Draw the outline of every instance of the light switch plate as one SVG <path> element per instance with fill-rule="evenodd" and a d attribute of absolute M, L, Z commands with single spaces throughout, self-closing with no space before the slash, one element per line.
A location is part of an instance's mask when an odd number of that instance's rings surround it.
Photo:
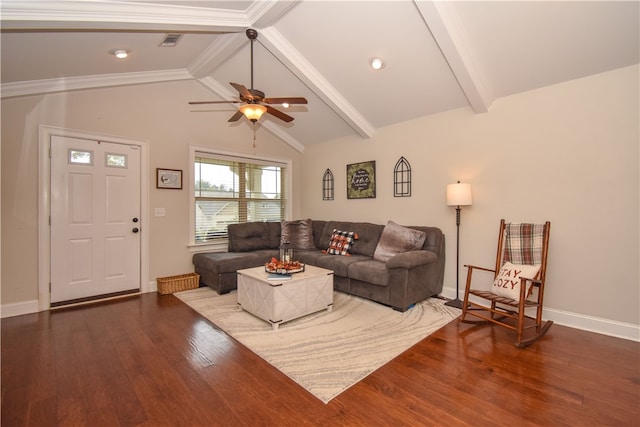
<path fill-rule="evenodd" d="M 164 217 L 165 215 L 165 208 L 155 208 L 154 213 L 155 216 L 158 217 Z"/>

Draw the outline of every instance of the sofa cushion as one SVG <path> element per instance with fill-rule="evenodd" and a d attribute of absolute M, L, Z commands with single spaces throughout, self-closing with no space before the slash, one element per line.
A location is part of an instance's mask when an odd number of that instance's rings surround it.
<path fill-rule="evenodd" d="M 270 260 L 271 256 L 277 255 L 277 250 L 261 250 L 250 252 L 235 252 L 205 253 L 195 254 L 193 257 L 193 264 L 198 269 L 206 269 L 216 274 L 231 273 L 241 269 L 256 267 L 264 264 Z"/>
<path fill-rule="evenodd" d="M 320 241 L 322 242 L 321 248 L 326 249 L 330 241 L 332 235 L 333 229 L 342 230 L 348 230 L 358 234 L 359 238 L 353 245 L 351 249 L 351 255 L 357 254 L 372 257 L 381 234 L 384 227 L 383 225 L 364 222 L 328 221 L 327 221 L 322 233 Z"/>
<path fill-rule="evenodd" d="M 349 257 L 343 256 L 338 256 L 323 254 L 323 256 L 318 258 L 316 266 L 334 271 L 334 275 L 342 277 L 348 277 L 349 270 L 349 266 L 354 263 L 369 260 L 372 258 L 361 255 L 353 255 Z"/>
<path fill-rule="evenodd" d="M 281 221 L 281 241 L 290 243 L 294 249 L 314 249 L 315 247 L 313 236 L 313 228 L 311 219 L 303 219 L 305 220 Z"/>
<path fill-rule="evenodd" d="M 312 250 L 296 250 L 294 253 L 294 258 L 298 261 L 307 264 L 318 266 L 318 259 L 321 257 L 327 257 L 328 255 L 323 253 L 320 249 L 314 249 Z"/>
<path fill-rule="evenodd" d="M 323 232 L 327 221 L 321 220 L 313 220 L 312 225 L 314 240 L 315 248 L 322 250 L 326 248 L 327 243 L 323 238 Z"/>
<path fill-rule="evenodd" d="M 281 242 L 280 238 L 281 234 L 281 225 L 280 221 L 270 221 L 266 223 L 269 230 L 269 248 L 279 248 Z"/>
<path fill-rule="evenodd" d="M 332 255 L 339 255 L 350 256 L 350 250 L 354 243 L 358 238 L 358 234 L 351 231 L 343 231 L 334 229 L 328 247 L 325 252 Z"/>
<path fill-rule="evenodd" d="M 410 269 L 419 266 L 435 262 L 438 260 L 438 256 L 433 252 L 426 250 L 419 250 L 415 251 L 410 251 L 397 254 L 389 259 L 385 264 L 387 269 L 400 268 Z"/>
<path fill-rule="evenodd" d="M 263 249 L 267 249 L 271 247 L 270 236 L 270 231 L 266 222 L 251 222 L 247 223 L 230 224 L 228 227 L 228 248 L 229 252 L 248 252 Z"/>
<path fill-rule="evenodd" d="M 389 271 L 386 267 L 384 262 L 373 260 L 364 261 L 351 264 L 350 263 L 348 271 L 350 279 L 358 280 L 380 286 L 388 286 L 389 282 Z"/>
<path fill-rule="evenodd" d="M 420 250 L 425 242 L 426 236 L 425 232 L 406 227 L 399 225 L 392 221 L 388 221 L 384 228 L 373 257 L 376 260 L 385 262 L 395 255 L 404 252 L 416 250 Z"/>

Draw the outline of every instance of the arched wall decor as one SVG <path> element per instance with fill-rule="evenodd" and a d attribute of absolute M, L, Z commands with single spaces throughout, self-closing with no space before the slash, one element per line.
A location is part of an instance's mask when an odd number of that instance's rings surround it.
<path fill-rule="evenodd" d="M 402 156 L 397 162 L 394 168 L 394 197 L 411 197 L 411 168 L 409 162 Z"/>
<path fill-rule="evenodd" d="M 330 169 L 327 168 L 323 176 L 322 186 L 323 190 L 323 200 L 334 200 L 334 178 L 333 174 Z"/>

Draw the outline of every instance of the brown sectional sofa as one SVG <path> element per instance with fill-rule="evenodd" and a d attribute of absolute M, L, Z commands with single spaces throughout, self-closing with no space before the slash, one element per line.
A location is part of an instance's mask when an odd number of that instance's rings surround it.
<path fill-rule="evenodd" d="M 444 233 L 437 227 L 417 226 L 408 227 L 427 233 L 422 249 L 399 253 L 384 262 L 373 258 L 385 225 L 362 222 L 347 222 L 341 221 L 307 220 L 310 224 L 313 236 L 313 249 L 295 249 L 295 259 L 303 263 L 334 270 L 334 290 L 366 298 L 390 306 L 396 310 L 405 311 L 415 303 L 438 294 L 442 291 L 444 274 L 445 248 Z M 281 233 L 281 222 L 255 222 L 230 225 L 228 231 L 228 253 L 200 253 L 193 256 L 194 271 L 200 274 L 201 284 L 209 286 L 221 295 L 237 288 L 236 270 L 264 265 L 273 257 L 278 257 Z M 322 251 L 327 249 L 334 230 L 354 231 L 359 237 L 353 245 L 350 256 L 328 254 Z"/>

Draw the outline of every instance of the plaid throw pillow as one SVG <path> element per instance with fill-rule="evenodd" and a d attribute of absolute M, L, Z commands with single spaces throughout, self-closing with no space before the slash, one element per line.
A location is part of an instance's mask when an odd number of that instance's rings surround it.
<path fill-rule="evenodd" d="M 503 262 L 509 262 L 520 265 L 540 265 L 541 263 L 543 240 L 543 234 L 544 224 L 531 224 L 523 223 L 521 224 L 507 224 L 505 228 L 506 240 Z"/>
<path fill-rule="evenodd" d="M 351 248 L 358 237 L 357 233 L 354 232 L 342 231 L 334 229 L 332 235 L 329 245 L 328 250 L 327 248 L 326 253 L 334 255 L 342 255 L 349 256 Z"/>

